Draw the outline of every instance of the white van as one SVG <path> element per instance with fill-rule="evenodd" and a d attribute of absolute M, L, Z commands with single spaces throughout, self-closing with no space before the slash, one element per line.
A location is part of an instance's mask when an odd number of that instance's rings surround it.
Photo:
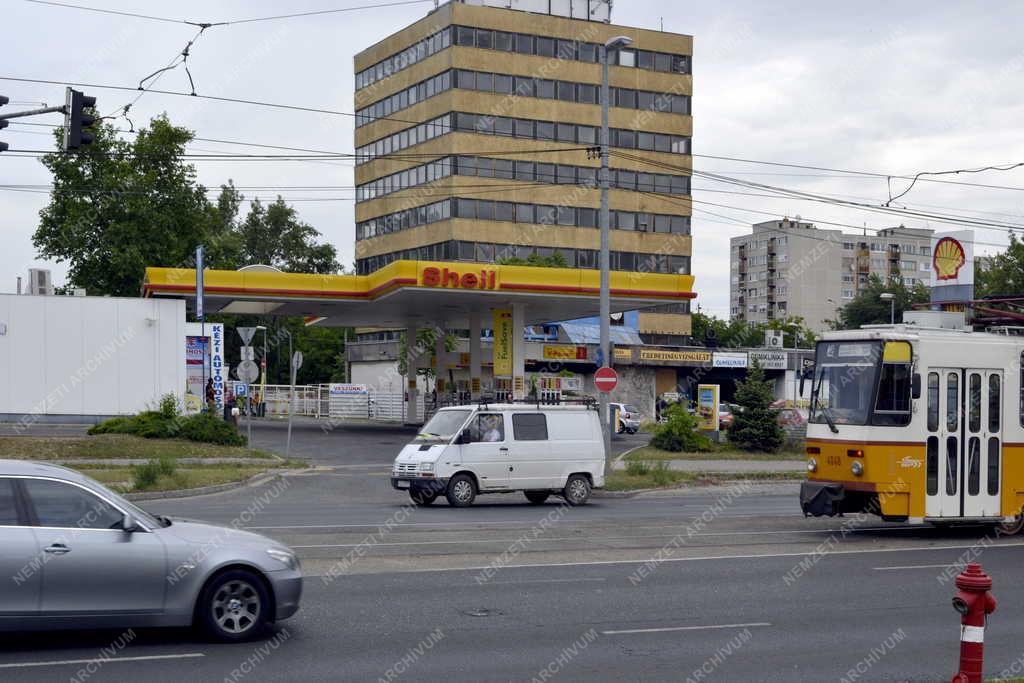
<path fill-rule="evenodd" d="M 523 491 L 532 504 L 542 504 L 551 494 L 562 495 L 570 505 L 585 505 L 593 488 L 603 488 L 605 463 L 602 434 L 597 411 L 588 405 L 483 404 L 444 408 L 438 411 L 409 445 L 405 446 L 395 461 L 391 480 L 393 488 L 408 491 L 416 505 L 429 505 L 443 493 L 451 506 L 460 507 L 471 505 L 478 494 Z"/>

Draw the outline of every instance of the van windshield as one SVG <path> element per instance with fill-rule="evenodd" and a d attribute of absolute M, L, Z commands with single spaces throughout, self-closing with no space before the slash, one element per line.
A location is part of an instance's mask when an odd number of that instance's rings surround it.
<path fill-rule="evenodd" d="M 416 440 L 447 440 L 455 436 L 466 421 L 472 410 L 442 410 L 435 414 L 433 418 L 425 425 L 416 437 Z"/>

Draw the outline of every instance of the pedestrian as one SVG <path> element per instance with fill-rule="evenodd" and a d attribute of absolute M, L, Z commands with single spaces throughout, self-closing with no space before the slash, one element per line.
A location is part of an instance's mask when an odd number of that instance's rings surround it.
<path fill-rule="evenodd" d="M 206 385 L 205 393 L 205 397 L 207 405 L 207 411 L 212 415 L 214 414 L 216 407 L 216 394 L 214 386 L 213 379 L 209 378 Z"/>

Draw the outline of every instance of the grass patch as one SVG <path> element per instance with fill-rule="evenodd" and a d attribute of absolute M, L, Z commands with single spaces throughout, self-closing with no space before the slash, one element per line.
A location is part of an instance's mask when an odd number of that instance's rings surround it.
<path fill-rule="evenodd" d="M 736 449 L 726 444 L 715 444 L 715 449 L 709 452 L 674 452 L 662 450 L 651 446 L 642 447 L 628 454 L 624 459 L 627 463 L 633 461 L 701 460 L 758 460 L 769 461 L 792 460 L 803 460 L 806 456 L 802 450 L 784 450 L 774 454 L 749 452 Z"/>
<path fill-rule="evenodd" d="M 169 471 L 159 467 L 159 460 L 156 466 L 150 464 L 134 467 L 98 467 L 86 466 L 72 468 L 122 493 L 145 491 L 165 491 L 185 489 L 242 481 L 261 473 L 277 469 L 272 467 L 242 464 L 177 466 Z M 146 468 L 146 474 L 139 476 L 141 468 Z"/>
<path fill-rule="evenodd" d="M 61 461 L 85 458 L 100 459 L 159 459 L 163 457 L 179 458 L 248 457 L 266 459 L 275 458 L 271 452 L 255 449 L 249 451 L 243 446 L 228 446 L 177 439 L 152 439 L 124 434 L 100 434 L 92 436 L 62 437 L 42 437 L 18 436 L 0 437 L 0 458 Z"/>
<path fill-rule="evenodd" d="M 644 489 L 673 488 L 684 486 L 707 486 L 727 483 L 741 480 L 764 481 L 802 481 L 805 477 L 804 473 L 792 472 L 754 472 L 732 473 L 692 472 L 669 470 L 666 462 L 664 468 L 656 464 L 648 465 L 648 471 L 643 474 L 630 474 L 628 470 L 612 472 L 605 477 L 605 491 L 628 491 Z"/>

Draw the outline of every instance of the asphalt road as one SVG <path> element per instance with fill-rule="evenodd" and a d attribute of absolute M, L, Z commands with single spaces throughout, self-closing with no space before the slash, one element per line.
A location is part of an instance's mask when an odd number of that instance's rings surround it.
<path fill-rule="evenodd" d="M 387 465 L 406 436 L 361 430 L 297 446 L 317 455 L 320 470 L 220 495 L 145 503 L 152 511 L 225 523 L 241 518 L 249 528 L 285 541 L 298 550 L 308 577 L 301 611 L 262 642 L 231 646 L 208 644 L 186 630 L 140 630 L 105 662 L 95 663 L 125 640 L 122 631 L 5 636 L 0 642 L 0 681 L 86 680 L 95 681 L 469 681 L 927 681 L 948 680 L 955 670 L 958 653 L 958 616 L 950 606 L 952 565 L 976 557 L 993 577 L 998 606 L 986 632 L 986 675 L 1024 668 L 1024 590 L 1019 559 L 1024 538 L 986 536 L 986 528 L 938 529 L 881 523 L 873 518 L 806 519 L 800 516 L 792 483 L 745 490 L 726 488 L 624 498 L 597 498 L 585 507 L 533 506 L 517 495 L 485 496 L 469 510 L 440 505 L 412 510 L 387 481 Z"/>

